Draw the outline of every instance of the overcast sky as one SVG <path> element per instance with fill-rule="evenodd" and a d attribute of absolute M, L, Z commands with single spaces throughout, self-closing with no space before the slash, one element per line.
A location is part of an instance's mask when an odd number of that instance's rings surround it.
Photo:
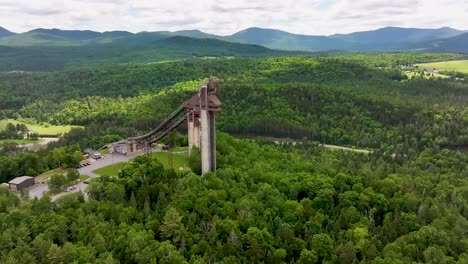
<path fill-rule="evenodd" d="M 191 29 L 198 29 L 210 33 L 227 35 L 249 27 L 275 28 L 295 33 L 314 35 L 326 35 L 374 29 L 387 26 L 434 28 L 446 26 L 462 29 L 468 29 L 468 0 L 298 0 L 146 0 L 0 0 L 0 26 L 16 32 L 23 32 L 36 28 L 87 29 L 99 31 L 126 30 L 131 32 Z"/>

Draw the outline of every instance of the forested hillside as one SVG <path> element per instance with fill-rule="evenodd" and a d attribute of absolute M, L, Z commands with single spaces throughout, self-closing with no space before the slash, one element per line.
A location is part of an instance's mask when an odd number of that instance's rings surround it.
<path fill-rule="evenodd" d="M 420 75 L 409 78 L 402 69 L 416 63 L 465 58 L 455 54 L 405 54 L 395 53 L 324 56 L 312 58 L 285 57 L 265 58 L 199 59 L 141 65 L 94 67 L 45 73 L 4 73 L 0 75 L 0 117 L 56 124 L 81 125 L 41 152 L 22 151 L 6 144 L 0 151 L 0 175 L 6 180 L 25 173 L 33 175 L 52 168 L 73 166 L 80 149 L 99 146 L 154 128 L 158 123 L 195 92 L 200 80 L 211 76 L 220 80 L 219 96 L 224 106 L 217 120 L 217 149 L 218 171 L 198 176 L 199 157 L 193 155 L 190 160 L 193 172 L 167 171 L 157 160 L 147 156 L 137 158 L 125 165 L 117 177 L 101 177 L 90 182 L 87 199 L 81 194 L 72 194 L 53 202 L 47 197 L 30 201 L 23 194 L 22 199 L 0 188 L 0 263 L 226 263 L 398 263 L 468 263 L 468 237 L 468 79 L 442 78 Z M 370 149 L 368 154 L 324 149 L 319 143 Z M 274 144 L 270 138 L 295 140 L 298 144 Z M 185 144 L 184 136 L 176 135 L 177 144 Z"/>
<path fill-rule="evenodd" d="M 313 59 L 293 58 L 261 59 L 199 60 L 127 67 L 113 67 L 88 70 L 76 70 L 52 74 L 8 75 L 2 79 L 3 97 L 9 99 L 1 102 L 3 118 L 30 118 L 53 124 L 91 125 L 106 122 L 142 129 L 154 126 L 194 92 L 198 84 L 195 80 L 209 75 L 222 79 L 220 97 L 225 103 L 223 114 L 219 117 L 218 126 L 224 132 L 315 140 L 328 143 L 373 148 L 379 148 L 387 145 L 396 148 L 397 142 L 404 145 L 397 147 L 402 153 L 421 148 L 436 138 L 439 146 L 462 146 L 467 143 L 465 121 L 468 90 L 465 82 L 446 80 L 429 80 L 422 78 L 407 80 L 398 69 L 378 70 L 358 64 L 360 57 L 344 57 Z M 373 59 L 378 66 L 383 60 L 381 56 L 367 58 L 369 64 Z M 390 54 L 386 59 L 386 64 L 392 64 Z M 400 55 L 398 63 L 403 63 L 405 57 Z M 395 138 L 394 134 L 401 134 L 403 138 Z M 409 54 L 407 60 L 415 60 Z"/>
<path fill-rule="evenodd" d="M 432 51 L 441 52 L 449 51 L 451 52 L 468 53 L 468 33 L 465 33 L 451 38 L 434 41 L 429 44 L 427 49 Z"/>
<path fill-rule="evenodd" d="M 201 39 L 179 36 L 170 37 L 150 34 L 141 34 L 128 39 L 121 38 L 111 43 L 95 43 L 87 45 L 78 45 L 58 36 L 41 38 L 41 41 L 50 42 L 58 41 L 62 44 L 51 45 L 9 46 L 0 46 L 0 72 L 7 71 L 45 71 L 60 70 L 65 68 L 99 66 L 114 64 L 145 63 L 151 63 L 168 60 L 175 60 L 195 58 L 218 57 L 250 57 L 283 56 L 304 53 L 272 50 L 259 45 L 232 43 L 214 39 Z M 21 37 L 29 38 L 29 35 Z"/>
<path fill-rule="evenodd" d="M 307 144 L 297 148 L 264 146 L 237 140 L 222 133 L 218 138 L 219 168 L 216 174 L 210 173 L 201 177 L 192 173 L 179 175 L 172 171 L 164 171 L 162 165 L 148 157 L 141 157 L 125 166 L 118 178 L 103 177 L 91 183 L 88 202 L 79 194 L 71 194 L 52 203 L 48 197 L 19 204 L 18 197 L 1 189 L 1 263 L 55 263 L 76 261 L 80 263 L 204 263 L 211 262 L 234 263 L 375 263 L 466 263 L 468 259 L 467 251 L 468 209 L 466 154 L 445 151 L 426 150 L 410 161 L 397 162 L 380 154 L 372 155 L 332 152 Z"/>

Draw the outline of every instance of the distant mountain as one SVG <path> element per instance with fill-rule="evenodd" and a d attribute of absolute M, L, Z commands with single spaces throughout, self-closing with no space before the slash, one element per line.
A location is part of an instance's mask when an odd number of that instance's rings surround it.
<path fill-rule="evenodd" d="M 18 34 L 10 33 L 0 38 L 0 45 L 9 46 L 88 46 L 113 43 L 113 46 L 140 47 L 165 39 L 178 36 L 199 39 L 214 39 L 238 43 L 260 45 L 272 49 L 294 51 L 328 51 L 332 50 L 353 51 L 399 51 L 419 49 L 435 50 L 441 40 L 455 37 L 466 32 L 446 27 L 435 29 L 426 29 L 389 27 L 368 31 L 356 32 L 348 34 L 337 34 L 329 36 L 318 36 L 295 34 L 280 30 L 252 27 L 228 36 L 221 36 L 210 34 L 197 30 L 142 32 L 136 34 L 125 31 L 100 32 L 85 30 L 37 29 L 24 33 Z M 454 44 L 447 45 L 444 51 L 450 52 Z M 0 29 L 0 37 L 2 32 L 9 32 Z M 465 49 L 462 47 L 452 51 Z"/>
<path fill-rule="evenodd" d="M 451 52 L 464 53 L 468 53 L 468 33 L 465 33 L 454 37 L 433 41 L 428 44 L 424 47 L 426 50 L 438 52 Z"/>
<path fill-rule="evenodd" d="M 133 33 L 122 31 L 98 32 L 87 30 L 82 31 L 78 30 L 44 29 L 40 28 L 23 33 L 13 35 L 0 39 L 0 45 L 15 46 L 73 46 L 84 45 L 92 43 L 106 43 L 111 42 L 115 39 L 134 35 Z"/>
<path fill-rule="evenodd" d="M 103 33 L 94 31 L 86 30 L 80 31 L 82 30 L 71 30 L 49 29 L 45 29 L 39 28 L 41 29 L 36 29 L 28 32 L 46 34 L 50 35 L 57 36 L 70 40 L 87 40 L 100 38 L 105 37 L 120 37 L 132 35 L 132 33 L 124 31 L 117 31 L 105 32 Z"/>
<path fill-rule="evenodd" d="M 187 37 L 203 39 L 204 38 L 211 38 L 216 39 L 223 38 L 217 35 L 211 34 L 210 34 L 203 32 L 199 30 L 182 30 L 180 31 L 170 32 L 167 34 L 174 36 L 183 36 Z"/>
<path fill-rule="evenodd" d="M 129 44 L 138 45 L 148 41 L 157 41 L 166 38 L 176 36 L 183 36 L 195 38 L 221 38 L 221 37 L 196 30 L 185 30 L 172 32 L 168 31 L 146 32 L 141 32 L 136 34 L 125 31 L 117 31 L 99 32 L 87 30 L 72 30 L 48 29 L 38 28 L 25 33 L 8 35 L 9 38 L 0 39 L 0 45 L 15 46 L 33 46 L 37 45 L 44 46 L 71 46 L 86 45 L 100 43 L 107 43 L 116 42 L 119 44 L 126 42 Z"/>
<path fill-rule="evenodd" d="M 445 27 L 437 29 L 397 28 L 399 27 L 385 27 L 377 30 L 358 32 L 347 34 L 337 34 L 329 36 L 314 36 L 293 34 L 288 32 L 272 29 L 250 28 L 239 32 L 227 37 L 228 40 L 263 45 L 271 48 L 289 50 L 306 50 L 310 51 L 331 50 L 353 50 L 360 51 L 383 50 L 398 50 L 408 48 L 411 44 L 451 37 L 462 34 L 463 31 Z"/>
<path fill-rule="evenodd" d="M 227 40 L 260 45 L 275 49 L 292 50 L 317 51 L 325 50 L 346 49 L 349 45 L 344 41 L 331 39 L 325 36 L 315 36 L 295 34 L 279 30 L 258 28 L 254 27 L 243 30 L 230 36 L 226 36 L 225 39 Z"/>
<path fill-rule="evenodd" d="M 187 55 L 196 56 L 204 56 L 208 57 L 213 56 L 215 57 L 220 56 L 235 56 L 239 57 L 248 56 L 266 56 L 270 55 L 273 56 L 283 54 L 281 55 L 286 55 L 290 53 L 270 49 L 263 46 L 251 44 L 245 44 L 222 41 L 223 40 L 211 39 L 205 38 L 205 39 L 185 37 L 183 36 L 176 36 L 167 38 L 160 41 L 155 45 L 163 47 L 168 50 L 172 50 L 187 51 Z"/>
<path fill-rule="evenodd" d="M 42 33 L 39 31 L 37 32 L 28 32 L 14 35 L 6 37 L 0 38 L 0 45 L 9 46 L 75 46 L 80 44 L 76 42 L 65 38 L 60 36 Z"/>
<path fill-rule="evenodd" d="M 394 43 L 415 43 L 451 37 L 462 34 L 462 31 L 447 27 L 436 29 L 403 28 L 395 27 L 387 27 L 370 31 L 357 32 L 348 34 L 337 34 L 329 36 L 330 38 L 343 40 L 349 42 L 363 44 L 371 44 Z"/>
<path fill-rule="evenodd" d="M 7 37 L 15 35 L 17 33 L 14 33 L 2 27 L 0 27 L 0 38 L 3 37 Z"/>

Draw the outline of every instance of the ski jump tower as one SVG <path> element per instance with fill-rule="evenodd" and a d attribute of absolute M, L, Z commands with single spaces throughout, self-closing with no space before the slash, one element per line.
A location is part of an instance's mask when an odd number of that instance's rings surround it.
<path fill-rule="evenodd" d="M 124 143 L 135 147 L 139 145 L 139 149 L 145 149 L 146 153 L 150 153 L 152 144 L 156 143 L 167 137 L 175 129 L 186 120 L 188 121 L 188 130 L 189 152 L 191 154 L 194 147 L 199 147 L 201 154 L 202 173 L 213 172 L 216 170 L 216 136 L 215 119 L 217 115 L 221 110 L 221 103 L 216 94 L 218 90 L 219 81 L 213 80 L 209 80 L 203 85 L 201 85 L 196 94 L 182 104 L 171 114 L 154 129 L 145 134 L 129 138 L 119 143 Z"/>
<path fill-rule="evenodd" d="M 213 80 L 209 80 L 205 85 L 201 86 L 196 94 L 183 105 L 188 111 L 188 133 L 189 153 L 191 153 L 194 146 L 200 149 L 201 157 L 202 173 L 213 172 L 216 170 L 216 133 L 215 120 L 217 115 L 221 110 L 221 103 L 216 95 L 218 88 L 218 81 Z"/>

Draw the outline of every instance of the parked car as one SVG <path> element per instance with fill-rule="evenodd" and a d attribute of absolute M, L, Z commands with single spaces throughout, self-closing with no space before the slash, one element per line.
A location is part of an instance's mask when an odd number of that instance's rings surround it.
<path fill-rule="evenodd" d="M 67 187 L 65 191 L 68 192 L 72 191 L 76 189 L 76 186 L 70 186 L 68 187 Z"/>
<path fill-rule="evenodd" d="M 89 184 L 89 180 L 84 180 L 83 183 L 85 184 Z"/>
<path fill-rule="evenodd" d="M 105 158 L 100 154 L 96 154 L 92 157 L 97 160 Z"/>

